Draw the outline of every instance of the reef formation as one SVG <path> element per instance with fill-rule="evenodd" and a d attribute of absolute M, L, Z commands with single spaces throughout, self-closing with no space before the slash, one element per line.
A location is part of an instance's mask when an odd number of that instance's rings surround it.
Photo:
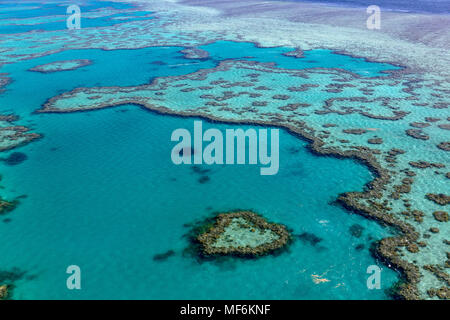
<path fill-rule="evenodd" d="M 218 214 L 215 218 L 215 223 L 206 231 L 198 235 L 196 239 L 201 245 L 202 253 L 207 256 L 222 255 L 228 255 L 248 257 L 256 257 L 266 255 L 282 248 L 289 243 L 291 236 L 286 227 L 280 224 L 270 223 L 256 213 L 249 211 L 237 211 L 233 212 Z"/>
<path fill-rule="evenodd" d="M 200 116 L 214 120 L 285 127 L 311 142 L 310 149 L 318 154 L 354 158 L 366 164 L 374 172 L 374 179 L 363 192 L 349 192 L 339 197 L 340 202 L 349 209 L 398 229 L 399 234 L 376 243 L 374 252 L 390 267 L 400 269 L 405 281 L 395 289 L 400 298 L 446 298 L 448 258 L 447 216 L 441 213 L 449 203 L 449 122 L 448 109 L 450 97 L 448 78 L 448 32 L 436 32 L 440 25 L 448 25 L 449 17 L 417 14 L 412 25 L 409 14 L 385 12 L 382 31 L 378 32 L 367 31 L 358 10 L 282 2 L 239 1 L 240 8 L 236 11 L 237 1 L 184 1 L 184 3 L 146 0 L 144 5 L 156 13 L 151 21 L 124 22 L 112 28 L 89 28 L 78 34 L 56 31 L 45 34 L 49 40 L 42 43 L 42 32 L 6 35 L 0 39 L 4 54 L 0 55 L 0 64 L 26 60 L 64 50 L 88 48 L 117 49 L 136 49 L 149 46 L 184 46 L 186 59 L 209 57 L 199 46 L 219 40 L 250 41 L 261 47 L 288 46 L 293 48 L 286 56 L 302 59 L 304 50 L 327 48 L 355 57 L 364 57 L 407 67 L 393 72 L 385 72 L 384 77 L 366 77 L 341 69 L 317 68 L 306 70 L 286 70 L 271 64 L 248 61 L 223 61 L 215 68 L 180 77 L 160 78 L 153 83 L 134 87 L 79 88 L 50 99 L 39 112 L 61 112 L 84 111 L 131 103 L 159 112 L 189 116 Z M 18 137 L 14 142 L 26 141 L 27 132 L 9 128 L 1 134 Z M 0 73 L 0 88 L 6 86 L 11 80 Z M 28 41 L 18 48 L 15 44 L 25 37 Z M 54 49 L 60 41 L 67 44 L 64 48 Z M 251 12 L 256 4 L 260 10 Z M 332 16 L 333 24 L 326 23 Z M 187 102 L 182 107 L 178 101 Z"/>
<path fill-rule="evenodd" d="M 45 73 L 49 73 L 61 71 L 68 71 L 77 69 L 91 64 L 92 62 L 90 60 L 86 59 L 75 59 L 73 60 L 57 61 L 41 65 L 36 66 L 28 70 L 31 71 Z"/>
<path fill-rule="evenodd" d="M 42 137 L 43 136 L 37 133 L 29 132 L 30 128 L 20 125 L 13 124 L 19 120 L 19 117 L 13 114 L 0 114 L 0 152 L 3 152 L 20 147 Z M 19 204 L 19 199 L 9 200 L 2 199 L 0 194 L 0 216 L 10 212 Z M 0 158 L 0 161 L 13 165 L 18 164 L 26 159 L 26 155 L 23 153 L 16 152 L 18 153 L 13 153 L 8 157 L 6 159 Z"/>
<path fill-rule="evenodd" d="M 420 267 L 427 264 L 427 259 L 422 259 L 421 251 L 433 251 L 439 265 L 444 263 L 446 248 L 436 239 L 446 236 L 439 233 L 428 234 L 428 230 L 434 226 L 435 220 L 431 213 L 448 204 L 448 195 L 444 194 L 448 180 L 444 171 L 447 166 L 443 149 L 438 147 L 446 131 L 436 127 L 447 119 L 445 103 L 449 98 L 450 91 L 445 81 L 418 77 L 403 70 L 392 72 L 387 76 L 363 77 L 343 69 L 321 68 L 298 70 L 282 69 L 266 63 L 226 60 L 214 68 L 203 70 L 184 76 L 159 78 L 150 84 L 133 87 L 113 87 L 79 88 L 49 99 L 39 112 L 63 112 L 85 111 L 132 103 L 161 113 L 202 117 L 216 121 L 257 124 L 283 127 L 311 142 L 311 150 L 320 155 L 330 155 L 353 158 L 366 164 L 374 174 L 375 179 L 366 186 L 365 192 L 349 192 L 339 197 L 339 201 L 350 210 L 400 230 L 401 236 L 386 238 L 378 245 L 377 255 L 391 267 L 401 271 L 405 278 L 404 283 L 397 288 L 399 297 L 410 299 L 419 299 L 418 285 L 424 276 L 435 276 Z M 430 138 L 425 140 L 412 137 L 406 132 L 411 122 L 426 121 L 432 117 L 441 119 L 423 130 L 428 130 Z M 329 92 L 326 84 L 332 82 L 347 84 L 342 90 Z M 402 149 L 405 143 L 417 149 L 414 153 Z M 432 148 L 433 158 L 441 161 L 423 160 Z M 354 128 L 355 123 L 363 123 L 365 127 Z M 300 83 L 306 90 L 294 90 Z M 415 244 L 419 250 L 411 250 L 411 243 Z M 395 135 L 387 128 L 395 128 Z M 433 189 L 440 192 L 426 192 Z M 430 236 L 437 240 L 429 241 Z M 371 90 L 369 97 L 366 90 Z M 179 104 L 181 98 L 185 103 Z"/>

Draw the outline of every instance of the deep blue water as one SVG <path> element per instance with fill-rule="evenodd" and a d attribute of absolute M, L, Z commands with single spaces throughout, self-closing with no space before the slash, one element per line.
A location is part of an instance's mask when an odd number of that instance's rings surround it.
<path fill-rule="evenodd" d="M 48 31 L 63 30 L 67 30 L 66 21 L 66 8 L 75 3 L 69 2 L 64 6 L 64 2 L 57 4 L 44 4 L 32 3 L 28 4 L 30 7 L 34 5 L 42 6 L 42 10 L 20 10 L 0 13 L 0 19 L 23 18 L 27 18 L 34 17 L 33 12 L 36 14 L 41 13 L 35 17 L 38 17 L 42 15 L 57 15 L 62 16 L 60 20 L 50 22 L 46 22 L 33 25 L 28 25 L 0 24 L 0 34 L 8 34 L 28 32 L 34 30 L 43 30 Z M 111 26 L 128 21 L 128 19 L 135 21 L 142 20 L 151 19 L 151 17 L 145 17 L 152 12 L 144 11 L 134 11 L 114 14 L 105 17 L 91 18 L 86 17 L 81 20 L 81 28 L 103 27 Z M 111 2 L 105 2 L 104 6 L 96 2 L 77 2 L 80 6 L 81 14 L 102 8 L 111 7 L 118 9 L 124 9 L 132 6 Z M 11 9 L 19 4 L 2 4 L 0 1 L 0 9 Z M 119 17 L 126 17 L 127 20 L 114 20 Z"/>
<path fill-rule="evenodd" d="M 391 10 L 400 11 L 430 13 L 441 13 L 450 14 L 450 0 L 417 0 L 413 1 L 409 0 L 340 0 L 291 0 L 289 1 L 308 2 L 315 2 L 331 4 L 348 6 L 355 7 L 367 7 L 371 5 L 378 5 L 382 10 Z"/>

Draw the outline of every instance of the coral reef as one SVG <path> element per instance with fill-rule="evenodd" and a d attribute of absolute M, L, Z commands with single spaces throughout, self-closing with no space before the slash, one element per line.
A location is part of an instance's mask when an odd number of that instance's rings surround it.
<path fill-rule="evenodd" d="M 175 253 L 173 250 L 169 250 L 163 253 L 153 255 L 153 260 L 156 261 L 162 261 L 166 260 L 170 257 L 176 254 Z"/>
<path fill-rule="evenodd" d="M 444 211 L 435 211 L 437 212 L 433 212 L 433 215 L 436 220 L 440 222 L 448 222 L 448 213 Z"/>
<path fill-rule="evenodd" d="M 160 112 L 190 116 L 202 116 L 212 120 L 282 126 L 311 142 L 310 149 L 318 154 L 353 158 L 368 165 L 374 174 L 374 179 L 362 192 L 341 194 L 340 200 L 348 209 L 399 229 L 399 235 L 382 240 L 375 250 L 388 265 L 403 272 L 405 281 L 395 288 L 402 298 L 425 297 L 429 288 L 420 287 L 420 293 L 417 284 L 422 276 L 424 283 L 431 283 L 429 273 L 420 274 L 418 266 L 423 267 L 424 261 L 412 252 L 418 250 L 420 234 L 429 229 L 430 213 L 449 203 L 449 197 L 445 194 L 450 173 L 441 172 L 445 164 L 438 164 L 430 154 L 428 145 L 432 144 L 436 158 L 447 159 L 441 154 L 449 150 L 448 139 L 435 136 L 437 127 L 440 135 L 445 135 L 448 125 L 437 122 L 448 120 L 448 43 L 448 33 L 435 32 L 440 26 L 448 24 L 448 16 L 439 16 L 436 20 L 421 14 L 412 19 L 407 15 L 385 11 L 385 27 L 377 33 L 365 29 L 365 25 L 355 18 L 355 10 L 314 5 L 278 2 L 270 3 L 254 1 L 248 6 L 246 2 L 185 0 L 193 5 L 203 5 L 203 10 L 184 9 L 185 3 L 146 3 L 150 8 L 162 6 L 165 12 L 156 15 L 153 21 L 125 22 L 112 28 L 88 28 L 75 37 L 68 32 L 53 32 L 43 43 L 40 32 L 2 36 L 0 42 L 6 53 L 0 57 L 0 63 L 12 63 L 64 50 L 97 47 L 105 50 L 174 45 L 195 48 L 202 44 L 223 39 L 239 41 L 260 41 L 259 46 L 287 45 L 297 47 L 284 54 L 288 57 L 302 59 L 307 49 L 330 48 L 341 54 L 366 57 L 408 66 L 401 70 L 382 70 L 385 79 L 354 74 L 345 70 L 325 68 L 298 72 L 254 63 L 224 62 L 213 71 L 205 71 L 170 80 L 159 79 L 150 86 L 99 88 L 80 88 L 50 100 L 40 112 L 60 112 L 83 111 L 132 103 Z M 366 136 L 351 131 L 343 140 L 342 129 L 354 125 L 355 121 L 366 132 L 379 130 L 379 137 L 367 140 Z M 244 87 L 249 97 L 257 97 L 262 104 L 240 106 L 234 99 L 241 96 L 240 87 Z M 439 254 L 450 241 L 430 241 L 430 250 Z M 411 144 L 406 153 L 391 153 L 394 147 L 403 146 L 399 142 L 407 139 Z M 211 76 L 228 70 L 237 77 L 230 81 Z M 174 100 L 176 83 L 184 82 L 183 95 Z M 336 128 L 330 125 L 328 133 L 319 133 L 317 128 L 331 121 L 336 123 Z M 255 75 L 251 82 L 242 83 L 243 69 L 247 75 L 250 68 Z M 387 129 L 383 121 L 396 121 L 397 133 Z M 172 104 L 180 99 L 189 102 L 184 109 Z M 221 88 L 235 90 L 230 94 L 216 95 Z M 11 80 L 0 75 L 0 88 Z M 286 93 L 283 99 L 273 99 L 275 93 Z M 434 294 L 444 296 L 446 290 L 434 289 Z M 197 100 L 196 92 L 211 93 Z M 416 176 L 414 181 L 402 181 L 405 176 Z M 309 112 L 298 112 L 299 108 L 307 105 Z M 12 44 L 21 40 L 23 45 L 15 48 Z M 314 100 L 321 93 L 328 99 Z M 61 40 L 67 45 L 54 48 Z M 339 115 L 339 119 L 329 118 L 332 114 Z M 360 124 L 358 118 L 364 117 L 366 121 Z M 251 11 L 256 7 L 260 8 L 256 14 Z M 319 14 L 321 23 L 315 24 Z M 122 36 L 117 40 L 118 30 Z M 430 201 L 420 201 L 425 197 Z M 220 101 L 228 100 L 229 104 Z"/>
<path fill-rule="evenodd" d="M 427 199 L 434 202 L 439 205 L 444 206 L 450 203 L 450 196 L 441 193 L 439 194 L 427 193 L 426 196 Z"/>
<path fill-rule="evenodd" d="M 250 211 L 234 211 L 236 212 L 222 213 L 217 215 L 215 219 L 215 223 L 204 232 L 198 235 L 197 239 L 201 245 L 203 254 L 207 256 L 216 255 L 230 255 L 255 257 L 265 255 L 283 247 L 290 241 L 291 237 L 285 226 L 268 222 L 263 218 L 255 213 Z"/>
<path fill-rule="evenodd" d="M 425 101 L 442 100 L 442 96 L 417 95 L 415 85 L 419 82 L 425 87 L 436 90 L 436 81 L 416 80 L 404 81 L 409 75 L 402 74 L 403 81 L 399 80 L 399 76 L 381 77 L 364 78 L 345 70 L 327 69 L 288 70 L 250 61 L 223 61 L 215 68 L 203 70 L 184 76 L 160 78 L 149 84 L 136 87 L 79 88 L 49 99 L 39 112 L 64 112 L 85 111 L 131 103 L 162 113 L 202 117 L 215 121 L 223 121 L 233 123 L 247 123 L 282 127 L 310 142 L 309 148 L 318 155 L 331 155 L 342 158 L 353 158 L 367 165 L 374 174 L 374 180 L 367 185 L 364 192 L 350 192 L 340 196 L 339 201 L 348 209 L 392 227 L 400 231 L 400 235 L 385 239 L 378 247 L 376 255 L 382 257 L 388 265 L 402 272 L 405 281 L 397 287 L 399 297 L 417 299 L 427 292 L 418 293 L 417 285 L 421 278 L 417 261 L 406 256 L 416 249 L 409 243 L 419 242 L 419 235 L 416 230 L 425 218 L 423 212 L 431 209 L 412 206 L 410 199 L 425 197 L 424 193 L 418 195 L 415 185 L 429 180 L 430 176 L 423 174 L 417 179 L 418 170 L 439 170 L 445 168 L 445 163 L 416 159 L 428 153 L 412 153 L 400 148 L 402 139 L 379 130 L 376 139 L 381 138 L 383 142 L 377 150 L 364 136 L 384 125 L 383 121 L 396 121 L 399 127 L 411 127 L 410 123 L 420 122 L 426 112 L 436 114 L 436 109 L 428 110 L 421 105 L 418 121 L 412 121 L 414 114 L 410 107 L 412 99 Z M 383 88 L 383 95 L 369 99 L 362 97 L 345 97 L 346 90 L 354 90 L 355 86 L 342 88 L 342 93 L 328 92 L 328 99 L 323 92 L 324 86 L 308 87 L 311 96 L 321 102 L 308 104 L 309 113 L 297 112 L 302 105 L 293 105 L 306 103 L 303 92 L 296 92 L 287 89 L 301 85 L 301 81 L 320 83 L 349 82 L 357 87 L 366 88 L 369 84 L 375 88 Z M 374 127 L 349 128 L 345 116 L 369 118 Z M 258 101 L 268 103 L 263 106 L 254 106 L 250 100 L 247 105 L 233 101 L 241 96 L 256 91 L 260 94 Z M 220 98 L 230 100 L 230 106 L 205 105 L 205 99 L 215 101 Z M 195 89 L 183 93 L 185 105 L 176 104 L 181 86 Z M 250 73 L 259 75 L 252 84 L 236 80 Z M 288 91 L 288 100 L 272 99 L 274 95 L 269 86 L 279 94 Z M 214 86 L 213 94 L 200 93 L 198 88 Z M 88 97 L 101 95 L 102 99 L 91 104 Z M 414 143 L 426 144 L 430 140 L 410 139 Z M 445 196 L 430 197 L 444 203 Z M 161 91 L 165 92 L 164 98 L 155 94 Z M 329 114 L 340 115 L 330 119 Z M 317 131 L 319 126 L 328 130 Z M 408 111 L 398 110 L 400 105 Z M 387 114 L 388 109 L 392 111 L 392 115 Z M 407 114 L 408 120 L 402 121 Z M 70 102 L 77 101 L 76 106 Z M 427 245 L 435 246 L 435 242 Z"/>
<path fill-rule="evenodd" d="M 57 61 L 46 64 L 36 66 L 28 70 L 30 71 L 44 73 L 49 73 L 63 71 L 68 71 L 73 70 L 92 64 L 92 61 L 91 61 L 87 59 L 77 59 L 73 60 Z"/>

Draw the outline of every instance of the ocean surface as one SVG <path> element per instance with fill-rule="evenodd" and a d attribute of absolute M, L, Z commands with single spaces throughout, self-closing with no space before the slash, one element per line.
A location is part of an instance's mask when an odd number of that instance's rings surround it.
<path fill-rule="evenodd" d="M 399 279 L 400 275 L 377 262 L 368 250 L 374 241 L 392 234 L 390 230 L 345 210 L 334 202 L 339 194 L 348 191 L 359 191 L 373 178 L 367 167 L 354 161 L 313 155 L 307 148 L 306 142 L 284 130 L 280 131 L 280 172 L 274 176 L 260 176 L 258 166 L 175 166 L 169 157 L 174 143 L 170 141 L 171 132 L 178 128 L 192 129 L 194 119 L 157 114 L 133 105 L 126 105 L 97 111 L 66 114 L 34 114 L 49 98 L 77 87 L 138 85 L 149 82 L 157 77 L 187 74 L 205 68 L 215 67 L 221 60 L 249 57 L 255 61 L 276 63 L 280 68 L 338 67 L 366 76 L 382 75 L 382 71 L 398 68 L 390 65 L 374 63 L 324 50 L 307 51 L 302 59 L 283 56 L 293 48 L 259 48 L 250 43 L 222 41 L 200 47 L 211 54 L 207 59 L 186 59 L 180 51 L 183 47 L 164 47 L 107 51 L 95 49 L 70 50 L 2 66 L 0 72 L 7 72 L 13 80 L 0 95 L 0 112 L 18 114 L 23 124 L 44 135 L 42 139 L 10 152 L 3 153 L 3 157 L 18 151 L 26 154 L 27 160 L 14 166 L 0 163 L 2 197 L 9 199 L 25 195 L 17 209 L 0 219 L 0 277 L 14 279 L 13 299 L 380 299 L 389 298 L 385 291 Z M 284 224 L 293 230 L 295 240 L 288 250 L 279 255 L 252 260 L 233 258 L 202 262 L 189 252 L 189 225 L 220 212 L 235 209 L 252 209 L 272 221 Z M 91 59 L 93 64 L 75 70 L 45 74 L 27 71 L 34 66 L 68 59 Z M 66 286 L 66 267 L 77 264 L 82 270 L 82 290 L 68 290 Z M 382 290 L 369 290 L 366 284 L 368 267 L 375 264 L 382 268 Z M 252 127 L 203 122 L 204 126 L 221 129 Z M 163 261 L 154 257 L 173 249 L 174 254 Z M 315 284 L 316 276 L 329 281 Z"/>
<path fill-rule="evenodd" d="M 414 1 L 406 0 L 380 0 L 376 1 L 370 0 L 319 0 L 321 1 L 313 0 L 291 0 L 289 1 L 308 2 L 314 2 L 330 4 L 337 5 L 342 5 L 352 7 L 367 7 L 371 5 L 376 5 L 380 7 L 382 11 L 385 10 L 389 10 L 405 12 L 428 13 L 446 14 L 450 14 L 450 0 L 418 0 Z"/>

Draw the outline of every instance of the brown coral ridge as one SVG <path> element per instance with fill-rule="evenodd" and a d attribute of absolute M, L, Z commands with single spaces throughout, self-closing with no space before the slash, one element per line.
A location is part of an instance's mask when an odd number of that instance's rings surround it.
<path fill-rule="evenodd" d="M 12 82 L 12 80 L 4 75 L 6 75 L 6 73 L 5 73 L 0 73 L 0 93 L 4 91 L 5 89 L 3 88 Z"/>
<path fill-rule="evenodd" d="M 410 249 L 414 249 L 414 243 L 419 237 L 419 235 L 412 226 L 395 218 L 386 212 L 388 208 L 382 206 L 372 202 L 370 207 L 363 206 L 357 199 L 365 196 L 357 193 L 347 193 L 340 196 L 338 199 L 346 208 L 359 214 L 396 228 L 401 232 L 401 235 L 385 238 L 373 244 L 371 248 L 371 252 L 373 256 L 385 264 L 390 268 L 397 270 L 401 273 L 401 279 L 397 285 L 390 290 L 392 297 L 396 299 L 419 300 L 420 296 L 417 287 L 417 285 L 420 280 L 421 275 L 418 267 L 402 259 L 397 248 L 406 247 Z"/>
<path fill-rule="evenodd" d="M 218 214 L 215 219 L 215 223 L 205 232 L 198 235 L 196 239 L 201 245 L 202 253 L 207 256 L 220 255 L 229 255 L 245 257 L 256 257 L 266 255 L 284 247 L 291 241 L 291 235 L 284 225 L 267 222 L 264 218 L 253 212 L 249 211 L 236 211 L 232 212 Z M 235 218 L 242 218 L 248 222 L 251 226 L 251 228 L 263 230 L 269 230 L 279 236 L 279 238 L 271 242 L 254 247 L 218 247 L 212 246 L 216 241 Z"/>
<path fill-rule="evenodd" d="M 417 266 L 402 259 L 397 251 L 399 247 L 405 247 L 409 241 L 414 242 L 419 236 L 412 226 L 394 217 L 388 212 L 390 209 L 374 202 L 382 197 L 382 192 L 386 187 L 391 178 L 389 171 L 383 168 L 380 162 L 371 154 L 370 150 L 343 150 L 333 147 L 325 147 L 325 142 L 315 135 L 315 130 L 307 126 L 304 121 L 275 119 L 269 120 L 225 119 L 206 113 L 202 110 L 194 111 L 176 111 L 135 98 L 114 103 L 104 103 L 88 109 L 83 108 L 59 109 L 54 106 L 55 100 L 74 96 L 77 92 L 88 90 L 87 88 L 79 88 L 70 92 L 49 99 L 41 109 L 34 111 L 38 113 L 64 113 L 77 112 L 128 104 L 132 104 L 157 113 L 175 115 L 182 117 L 199 117 L 209 121 L 225 123 L 259 125 L 285 128 L 291 133 L 309 142 L 308 147 L 313 153 L 323 156 L 333 156 L 339 158 L 351 158 L 364 164 L 374 173 L 375 179 L 366 185 L 364 192 L 353 192 L 344 194 L 339 197 L 340 202 L 348 209 L 363 216 L 376 220 L 381 223 L 392 226 L 401 232 L 391 238 L 386 238 L 376 245 L 372 253 L 383 261 L 388 267 L 397 269 L 402 275 L 402 281 L 391 290 L 396 298 L 407 299 L 419 299 L 420 297 L 417 287 L 420 277 L 420 273 Z M 205 78 L 205 75 L 214 70 L 204 70 L 191 75 L 200 79 Z M 227 69 L 225 64 L 230 62 L 222 62 L 215 70 Z M 271 90 L 269 88 L 262 86 L 254 88 L 256 90 Z M 197 256 L 197 249 L 189 250 L 188 254 L 195 251 Z M 450 244 L 450 240 L 444 240 L 444 243 Z M 349 73 L 343 69 L 342 73 Z M 364 204 L 357 202 L 363 200 Z"/>
<path fill-rule="evenodd" d="M 371 154 L 366 154 L 357 153 L 350 155 L 346 154 L 347 157 L 353 157 L 366 164 L 377 177 L 367 185 L 365 193 L 354 192 L 350 192 L 342 194 L 338 197 L 338 202 L 342 204 L 346 209 L 389 226 L 393 227 L 401 233 L 393 237 L 385 238 L 373 244 L 371 250 L 373 256 L 381 261 L 389 267 L 398 270 L 401 274 L 401 281 L 390 290 L 392 297 L 398 299 L 416 300 L 421 299 L 416 285 L 420 280 L 421 275 L 418 267 L 402 259 L 398 249 L 401 247 L 407 247 L 414 243 L 420 236 L 411 225 L 396 218 L 391 214 L 389 214 L 390 208 L 373 200 L 381 198 L 381 191 L 391 178 L 388 170 L 384 169 Z M 366 200 L 367 205 L 364 205 L 361 200 Z"/>
<path fill-rule="evenodd" d="M 19 202 L 18 200 L 8 201 L 0 198 L 0 215 L 3 215 L 15 209 Z"/>
<path fill-rule="evenodd" d="M 20 143 L 12 144 L 5 146 L 0 146 L 0 152 L 12 149 L 26 144 L 34 140 L 38 139 L 42 137 L 42 135 L 37 133 L 29 133 L 30 129 L 26 127 L 22 126 L 12 126 L 10 127 L 6 127 L 0 128 L 0 135 L 6 132 L 12 131 L 13 133 L 6 134 L 2 137 L 4 141 L 5 140 L 16 141 L 14 140 L 24 139 Z"/>
<path fill-rule="evenodd" d="M 427 291 L 429 297 L 434 298 L 435 296 L 443 300 L 450 300 L 450 288 L 445 286 L 439 287 L 441 288 L 435 289 L 433 288 Z"/>
<path fill-rule="evenodd" d="M 443 211 L 437 211 L 433 212 L 433 215 L 436 220 L 440 222 L 448 222 L 449 219 L 448 214 L 447 212 Z"/>
<path fill-rule="evenodd" d="M 11 114 L 0 114 L 0 121 L 10 122 L 14 122 L 20 119 L 19 118 L 17 115 Z"/>
<path fill-rule="evenodd" d="M 428 193 L 427 195 L 426 193 L 426 198 L 431 201 L 435 202 L 435 203 L 440 205 L 443 206 L 450 204 L 450 196 L 443 194 L 438 194 Z"/>
<path fill-rule="evenodd" d="M 436 265 L 426 265 L 422 268 L 434 274 L 436 277 L 437 278 L 443 281 L 448 285 L 446 286 L 450 286 L 450 277 L 447 273 L 442 270 L 442 268 Z"/>
<path fill-rule="evenodd" d="M 442 142 L 438 144 L 437 147 L 442 150 L 446 151 L 450 151 L 450 142 Z"/>
<path fill-rule="evenodd" d="M 409 129 L 405 131 L 407 135 L 413 138 L 421 140 L 428 140 L 429 138 L 430 137 L 421 130 L 419 129 Z"/>
<path fill-rule="evenodd" d="M 440 169 L 445 167 L 445 165 L 440 163 L 431 163 L 426 161 L 420 160 L 416 162 L 413 161 L 409 162 L 409 165 L 416 168 L 423 169 L 428 168 L 432 168 L 432 167 Z"/>

